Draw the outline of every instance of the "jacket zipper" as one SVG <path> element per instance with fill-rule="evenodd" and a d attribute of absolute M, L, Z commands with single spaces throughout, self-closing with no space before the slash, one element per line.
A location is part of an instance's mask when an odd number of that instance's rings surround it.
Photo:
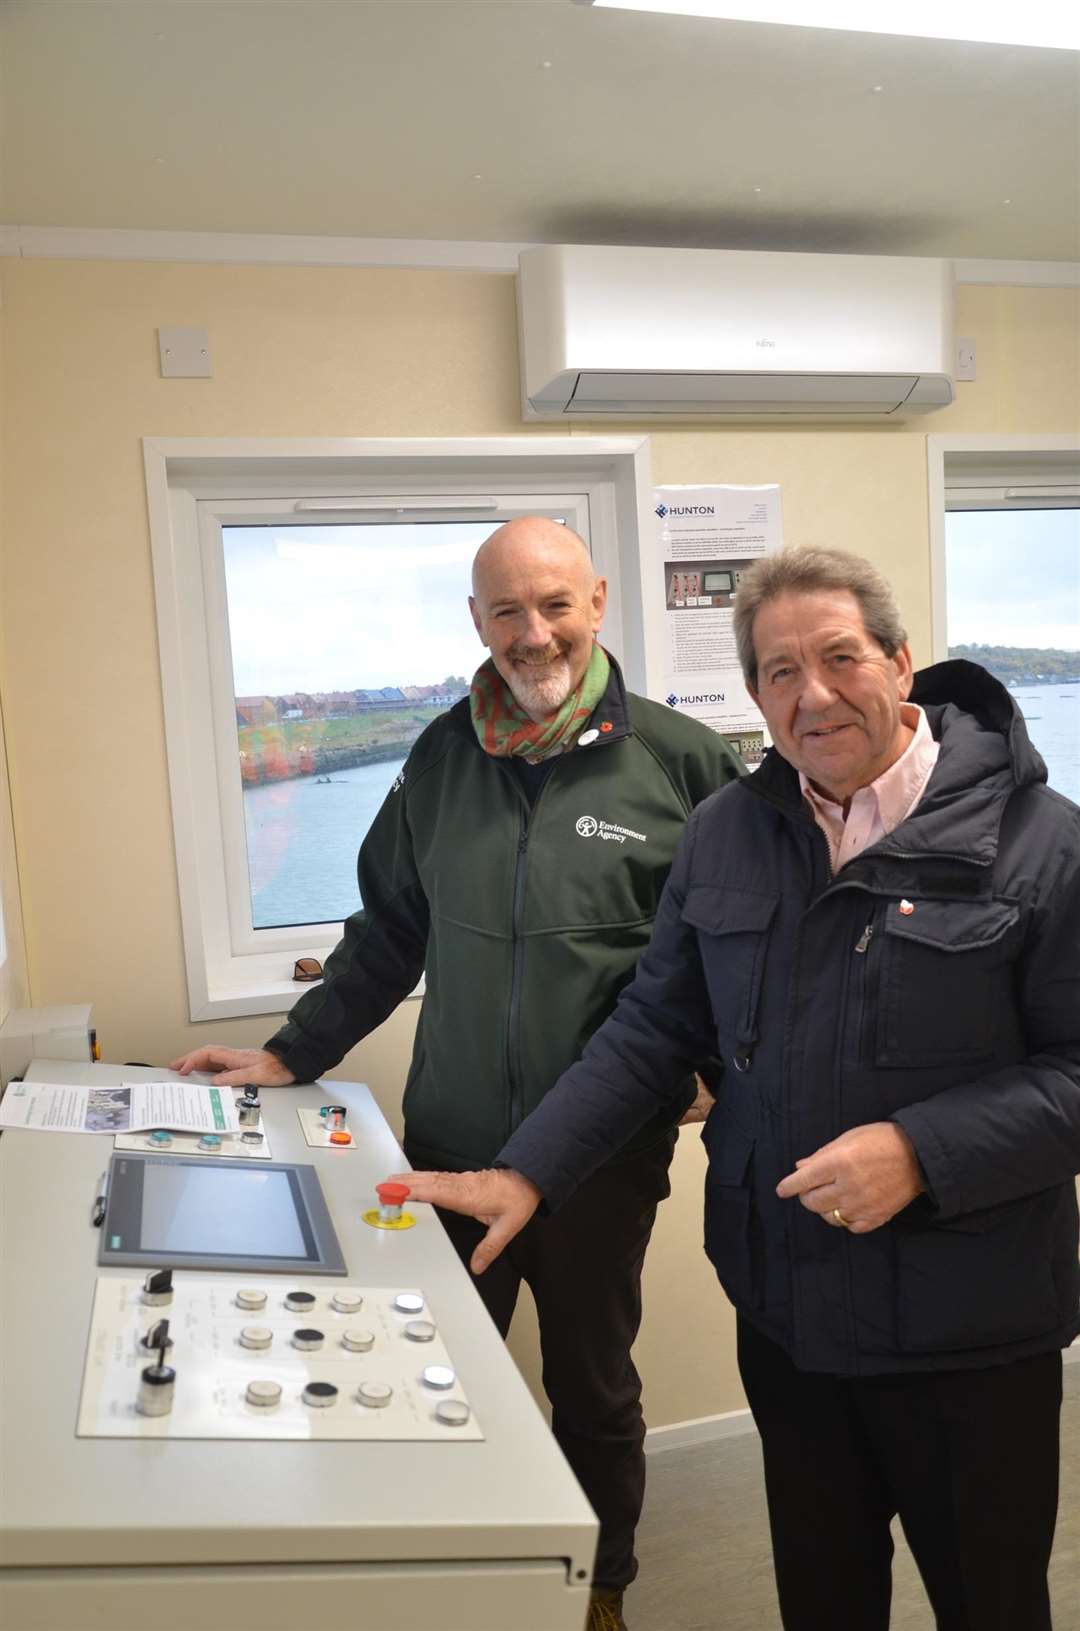
<path fill-rule="evenodd" d="M 507 1137 L 511 1136 L 521 1120 L 520 1027 L 521 993 L 523 981 L 524 941 L 521 932 L 524 899 L 526 862 L 532 814 L 535 809 L 535 804 L 526 819 L 518 840 L 516 856 L 512 919 L 513 955 L 507 1037 L 507 1075 L 509 1090 L 509 1119 Z M 545 790 L 542 786 L 537 802 Z"/>
<path fill-rule="evenodd" d="M 523 1118 L 520 1025 L 524 956 L 525 947 L 522 930 L 528 845 L 530 834 L 542 801 L 559 768 L 558 763 L 543 782 L 531 806 L 509 767 L 505 769 L 527 809 L 518 840 L 516 853 L 512 913 L 512 930 L 513 952 L 507 1034 L 506 1063 L 509 1103 L 508 1140 Z M 597 747 L 626 739 L 629 731 L 603 737 L 588 747 Z"/>

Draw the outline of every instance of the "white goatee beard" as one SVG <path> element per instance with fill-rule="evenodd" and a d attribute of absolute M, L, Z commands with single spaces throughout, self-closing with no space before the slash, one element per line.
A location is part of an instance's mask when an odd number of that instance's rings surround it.
<path fill-rule="evenodd" d="M 561 657 L 551 664 L 537 665 L 532 673 L 520 665 L 514 668 L 510 688 L 515 700 L 530 717 L 538 723 L 558 710 L 567 699 L 573 688 L 569 663 L 566 657 Z"/>

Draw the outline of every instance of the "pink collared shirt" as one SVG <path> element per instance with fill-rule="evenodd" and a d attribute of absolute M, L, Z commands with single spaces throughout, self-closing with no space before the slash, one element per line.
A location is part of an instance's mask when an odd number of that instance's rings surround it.
<path fill-rule="evenodd" d="M 872 783 L 853 794 L 846 819 L 842 806 L 824 797 L 812 787 L 803 773 L 799 773 L 800 786 L 816 822 L 827 838 L 833 874 L 862 851 L 883 838 L 912 813 L 922 797 L 939 754 L 939 745 L 933 738 L 924 712 L 918 705 L 903 703 L 900 710 L 902 722 L 914 731 L 914 736 L 899 759 Z"/>

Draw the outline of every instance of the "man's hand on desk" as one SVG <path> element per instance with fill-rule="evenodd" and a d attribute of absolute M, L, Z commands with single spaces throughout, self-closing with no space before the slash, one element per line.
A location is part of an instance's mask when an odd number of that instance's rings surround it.
<path fill-rule="evenodd" d="M 274 1053 L 260 1049 L 241 1049 L 210 1045 L 195 1050 L 171 1062 L 168 1068 L 186 1075 L 193 1071 L 205 1072 L 210 1071 L 218 1072 L 212 1078 L 215 1085 L 237 1086 L 251 1083 L 264 1087 L 288 1086 L 297 1080 Z"/>
<path fill-rule="evenodd" d="M 529 1180 L 512 1169 L 491 1169 L 465 1173 L 411 1172 L 393 1175 L 393 1181 L 408 1185 L 410 1198 L 474 1217 L 488 1226 L 488 1233 L 473 1253 L 470 1264 L 473 1273 L 479 1275 L 490 1265 L 528 1222 L 543 1198 L 539 1189 Z"/>

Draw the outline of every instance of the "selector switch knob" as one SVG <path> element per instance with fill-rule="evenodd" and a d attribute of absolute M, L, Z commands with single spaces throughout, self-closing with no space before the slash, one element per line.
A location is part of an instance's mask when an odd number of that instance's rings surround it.
<path fill-rule="evenodd" d="M 313 1408 L 326 1408 L 331 1406 L 335 1403 L 338 1396 L 338 1388 L 333 1383 L 314 1381 L 307 1384 L 304 1389 L 302 1395 L 303 1402 Z"/>
<path fill-rule="evenodd" d="M 361 1383 L 358 1387 L 356 1396 L 359 1403 L 370 1408 L 385 1408 L 391 1403 L 393 1392 L 391 1385 L 381 1382 L 373 1381 Z"/>
<path fill-rule="evenodd" d="M 272 1345 L 273 1333 L 269 1327 L 255 1326 L 246 1326 L 241 1329 L 239 1336 L 239 1344 L 250 1350 L 266 1350 Z"/>
<path fill-rule="evenodd" d="M 350 1314 L 359 1312 L 363 1305 L 363 1299 L 360 1293 L 352 1290 L 339 1290 L 333 1294 L 331 1301 L 332 1308 L 339 1313 Z"/>
<path fill-rule="evenodd" d="M 243 1129 L 253 1129 L 258 1128 L 261 1117 L 261 1106 L 257 1086 L 249 1084 L 237 1102 L 237 1113 L 239 1125 Z"/>
<path fill-rule="evenodd" d="M 316 1351 L 322 1348 L 325 1339 L 323 1331 L 312 1328 L 300 1328 L 293 1332 L 292 1343 L 295 1348 L 301 1351 Z"/>
<path fill-rule="evenodd" d="M 150 1306 L 162 1306 L 171 1302 L 173 1294 L 172 1269 L 163 1269 L 149 1272 L 145 1277 L 141 1298 L 143 1303 Z"/>
<path fill-rule="evenodd" d="M 314 1310 L 316 1299 L 314 1295 L 305 1291 L 292 1291 L 285 1296 L 284 1303 L 285 1308 L 294 1312 L 308 1313 Z"/>
<path fill-rule="evenodd" d="M 282 1393 L 282 1387 L 278 1382 L 270 1380 L 254 1380 L 247 1384 L 245 1395 L 246 1401 L 251 1405 L 266 1409 L 276 1406 L 280 1401 Z"/>
<path fill-rule="evenodd" d="M 263 1309 L 267 1302 L 267 1293 L 261 1290 L 248 1288 L 242 1288 L 236 1292 L 235 1302 L 238 1307 L 247 1311 L 257 1311 Z"/>
<path fill-rule="evenodd" d="M 169 1332 L 169 1321 L 163 1318 L 150 1327 L 139 1339 L 138 1349 L 144 1358 L 156 1353 L 163 1358 L 174 1345 Z"/>

